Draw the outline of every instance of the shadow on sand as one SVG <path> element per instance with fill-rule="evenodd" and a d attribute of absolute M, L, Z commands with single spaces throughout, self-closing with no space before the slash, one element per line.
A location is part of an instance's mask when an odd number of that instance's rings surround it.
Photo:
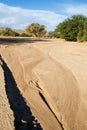
<path fill-rule="evenodd" d="M 36 38 L 29 38 L 25 37 L 27 38 L 23 38 L 13 37 L 14 38 L 10 37 L 0 37 L 0 44 L 8 45 L 9 44 L 15 44 L 19 43 L 17 44 L 29 43 L 33 43 L 41 41 L 45 41 L 45 42 L 50 40 L 46 39 Z"/>
<path fill-rule="evenodd" d="M 5 82 L 5 88 L 8 100 L 9 100 L 10 106 L 14 114 L 14 124 L 15 130 L 43 130 L 39 123 L 38 122 L 32 114 L 31 110 L 30 109 L 27 105 L 19 90 L 12 74 L 12 73 L 8 67 L 5 62 L 0 55 L 0 59 L 2 63 L 2 68 L 4 72 Z"/>

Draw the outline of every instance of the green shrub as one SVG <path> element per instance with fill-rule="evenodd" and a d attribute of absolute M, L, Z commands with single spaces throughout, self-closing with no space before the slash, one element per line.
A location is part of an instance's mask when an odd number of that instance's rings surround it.
<path fill-rule="evenodd" d="M 47 37 L 50 38 L 59 38 L 59 33 L 58 33 L 54 31 L 51 31 L 47 33 Z"/>
<path fill-rule="evenodd" d="M 25 28 L 27 29 L 25 29 L 27 33 L 33 37 L 44 37 L 46 33 L 46 30 L 44 25 L 41 25 L 37 23 L 34 23 L 30 24 L 30 25 Z"/>
<path fill-rule="evenodd" d="M 68 41 L 81 41 L 85 40 L 85 32 L 87 35 L 87 17 L 82 15 L 76 15 L 72 16 L 72 17 L 67 19 L 58 25 L 57 26 L 55 30 L 55 32 L 59 32 L 59 37 L 64 39 Z"/>
<path fill-rule="evenodd" d="M 21 33 L 20 36 L 23 37 L 30 37 L 32 36 L 26 33 Z"/>
<path fill-rule="evenodd" d="M 4 30 L 0 31 L 0 36 L 13 36 L 14 37 L 19 36 L 19 33 L 16 32 L 9 28 L 5 28 Z"/>

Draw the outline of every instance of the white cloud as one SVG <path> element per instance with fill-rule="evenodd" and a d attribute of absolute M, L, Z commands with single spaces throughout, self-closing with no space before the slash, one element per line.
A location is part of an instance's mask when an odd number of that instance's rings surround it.
<path fill-rule="evenodd" d="M 60 6 L 59 10 L 60 14 L 50 11 L 42 10 L 37 10 L 25 9 L 18 7 L 14 7 L 6 5 L 7 4 L 0 3 L 0 26 L 4 26 L 21 29 L 24 29 L 25 27 L 33 22 L 37 22 L 41 24 L 44 24 L 47 28 L 49 30 L 53 30 L 58 23 L 62 22 L 64 20 L 69 16 L 73 15 L 74 14 L 80 14 L 87 15 L 87 5 L 85 4 L 86 5 L 76 4 L 68 5 L 68 4 L 66 5 L 62 4 L 62 6 Z M 65 14 L 63 16 L 61 13 L 61 12 Z"/>
<path fill-rule="evenodd" d="M 54 29 L 57 24 L 63 21 L 66 17 L 66 16 L 59 14 L 58 14 L 54 12 L 42 10 L 35 10 L 25 9 L 18 7 L 14 7 L 6 5 L 2 3 L 0 3 L 0 26 L 8 26 L 10 27 L 22 29 L 23 28 L 29 24 L 33 22 L 37 22 L 41 24 L 43 24 L 47 26 L 48 30 Z"/>
<path fill-rule="evenodd" d="M 86 16 L 87 16 L 87 4 L 77 4 L 73 5 L 66 5 L 65 10 L 66 13 L 70 15 L 78 14 L 82 14 Z"/>
<path fill-rule="evenodd" d="M 0 19 L 0 24 L 7 24 L 5 23 L 10 24 L 15 24 L 16 20 L 14 17 L 5 17 Z"/>

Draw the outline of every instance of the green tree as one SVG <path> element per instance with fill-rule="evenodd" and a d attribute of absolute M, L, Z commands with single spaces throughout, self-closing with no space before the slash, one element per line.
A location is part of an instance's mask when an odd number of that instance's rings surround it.
<path fill-rule="evenodd" d="M 11 29 L 12 28 L 5 28 L 4 30 L 0 31 L 0 35 L 3 36 L 19 36 L 19 34 Z"/>
<path fill-rule="evenodd" d="M 64 38 L 66 40 L 71 41 L 75 41 L 79 40 L 80 41 L 81 40 L 83 36 L 83 32 L 85 24 L 87 20 L 87 17 L 82 15 L 75 15 L 71 17 L 72 18 L 67 19 L 58 25 L 57 26 L 55 30 L 57 32 L 59 32 L 59 36 L 60 38 Z"/>
<path fill-rule="evenodd" d="M 44 25 L 41 25 L 37 23 L 33 23 L 31 24 L 28 26 L 27 26 L 25 30 L 29 33 L 28 34 L 34 37 L 44 37 L 46 33 L 46 30 Z"/>
<path fill-rule="evenodd" d="M 77 41 L 82 42 L 84 41 L 84 37 L 83 39 L 84 35 L 84 31 L 83 28 L 80 28 L 77 36 Z"/>
<path fill-rule="evenodd" d="M 83 38 L 82 36 L 83 41 L 87 41 L 87 21 L 86 21 L 84 26 L 83 33 Z"/>

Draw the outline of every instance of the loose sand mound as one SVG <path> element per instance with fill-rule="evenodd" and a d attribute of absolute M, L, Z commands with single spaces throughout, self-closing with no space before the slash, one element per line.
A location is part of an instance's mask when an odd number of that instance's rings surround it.
<path fill-rule="evenodd" d="M 33 122 L 39 122 L 35 124 L 41 129 L 48 130 L 54 130 L 52 129 L 59 130 L 87 130 L 87 115 L 86 117 L 87 111 L 87 87 L 86 89 L 87 81 L 87 45 L 85 45 L 74 43 L 65 42 L 62 40 L 46 40 L 44 41 L 40 41 L 37 43 L 31 44 L 27 43 L 18 45 L 17 44 L 9 45 L 1 45 L 0 51 L 3 59 L 9 70 L 8 75 L 11 73 L 14 79 L 17 88 L 19 92 L 20 93 L 16 99 L 20 100 L 20 95 L 24 103 L 23 104 L 19 103 L 19 108 L 24 105 L 25 106 L 30 108 L 27 109 L 31 111 L 31 116 L 33 112 L 34 118 Z M 20 117 L 21 122 L 29 122 L 29 118 L 25 118 L 27 114 L 28 115 L 29 115 L 28 111 L 24 113 L 24 117 Z M 14 101 L 16 104 L 15 97 L 14 99 L 10 104 L 13 106 Z M 19 113 L 13 109 L 12 109 L 14 115 Z M 18 109 L 23 112 L 25 108 L 24 106 L 24 109 Z M 14 117 L 14 120 L 18 120 L 18 118 Z M 14 89 L 15 85 L 11 92 L 12 93 L 13 89 L 16 92 Z M 2 67 L 5 72 L 5 68 Z M 9 89 L 8 87 L 8 93 L 9 91 L 10 87 Z M 11 78 L 8 76 L 6 76 L 10 78 L 7 81 Z M 11 88 L 12 84 L 10 84 Z M 13 82 L 13 78 L 12 81 L 10 82 Z M 31 124 L 34 125 L 34 123 Z"/>

